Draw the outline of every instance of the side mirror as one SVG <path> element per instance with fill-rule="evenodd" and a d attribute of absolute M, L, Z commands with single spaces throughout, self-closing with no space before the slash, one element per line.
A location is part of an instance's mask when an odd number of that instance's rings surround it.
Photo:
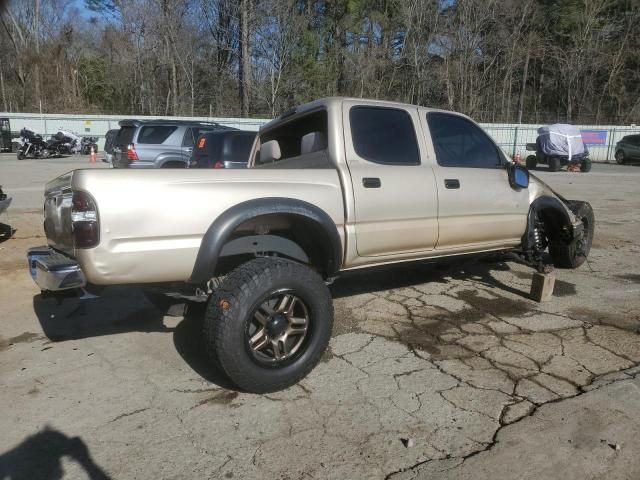
<path fill-rule="evenodd" d="M 529 172 L 526 168 L 521 165 L 517 164 L 510 164 L 508 168 L 508 172 L 509 182 L 512 188 L 519 190 L 528 188 L 529 184 Z"/>

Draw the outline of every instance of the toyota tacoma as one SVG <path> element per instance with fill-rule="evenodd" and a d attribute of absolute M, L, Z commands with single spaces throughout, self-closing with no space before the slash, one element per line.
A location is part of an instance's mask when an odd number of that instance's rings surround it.
<path fill-rule="evenodd" d="M 75 170 L 49 182 L 45 188 L 44 226 L 48 244 L 27 252 L 31 275 L 42 290 L 51 292 L 118 284 L 179 284 L 194 291 L 194 297 L 207 299 L 203 336 L 209 355 L 240 388 L 250 392 L 267 392 L 286 388 L 303 378 L 318 363 L 330 340 L 333 318 L 332 300 L 327 284 L 342 272 L 387 264 L 496 251 L 515 251 L 533 265 L 542 263 L 546 250 L 557 268 L 579 268 L 590 251 L 595 218 L 588 202 L 566 200 L 518 164 L 513 163 L 475 122 L 461 114 L 398 103 L 337 97 L 322 99 L 290 109 L 261 128 L 253 144 L 247 169 L 188 169 L 180 171 Z"/>

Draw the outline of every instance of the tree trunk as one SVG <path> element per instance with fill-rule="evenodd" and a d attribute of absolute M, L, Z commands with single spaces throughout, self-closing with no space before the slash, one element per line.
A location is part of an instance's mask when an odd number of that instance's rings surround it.
<path fill-rule="evenodd" d="M 178 93 L 177 71 L 175 59 L 175 55 L 171 55 L 171 83 L 173 111 L 173 115 L 176 116 L 179 114 Z"/>
<path fill-rule="evenodd" d="M 240 0 L 240 49 L 239 82 L 239 92 L 241 107 L 241 117 L 249 117 L 250 103 L 251 75 L 250 40 L 249 29 L 249 0 Z"/>
<path fill-rule="evenodd" d="M 35 86 L 34 84 L 35 91 L 35 95 L 36 105 L 41 105 L 41 96 L 40 73 L 39 65 L 40 57 L 39 32 L 40 10 L 40 0 L 35 0 L 35 12 L 33 22 L 33 33 L 35 40 L 35 56 L 36 60 L 34 63 L 34 72 Z"/>
<path fill-rule="evenodd" d="M 522 117 L 524 106 L 526 85 L 528 73 L 529 62 L 530 58 L 530 53 L 528 49 L 527 51 L 523 73 L 521 89 L 519 103 L 518 116 L 517 123 L 520 124 L 522 123 Z"/>
<path fill-rule="evenodd" d="M 4 110 L 6 112 L 10 111 L 9 110 L 7 104 L 6 94 L 5 89 L 4 76 L 2 67 L 0 65 L 0 86 L 3 104 Z"/>

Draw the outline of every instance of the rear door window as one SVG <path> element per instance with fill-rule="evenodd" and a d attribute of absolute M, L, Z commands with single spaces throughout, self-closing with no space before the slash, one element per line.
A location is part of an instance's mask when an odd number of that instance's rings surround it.
<path fill-rule="evenodd" d="M 154 125 L 150 126 L 143 126 L 138 134 L 137 143 L 142 144 L 162 144 L 171 134 L 177 130 L 178 126 L 167 126 Z"/>
<path fill-rule="evenodd" d="M 349 109 L 349 117 L 354 149 L 358 156 L 371 162 L 388 165 L 420 165 L 420 159 L 415 130 L 410 116 L 406 111 L 394 108 L 360 106 Z"/>

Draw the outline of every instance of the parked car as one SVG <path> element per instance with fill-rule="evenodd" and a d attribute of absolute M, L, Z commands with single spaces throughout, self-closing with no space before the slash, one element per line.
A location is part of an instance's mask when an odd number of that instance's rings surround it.
<path fill-rule="evenodd" d="M 628 161 L 636 160 L 640 160 L 640 135 L 631 135 L 623 137 L 616 145 L 615 150 L 615 159 L 618 164 L 623 164 Z"/>
<path fill-rule="evenodd" d="M 261 127 L 251 152 L 247 169 L 190 169 L 153 175 L 102 169 L 75 170 L 51 181 L 45 186 L 45 231 L 49 245 L 28 251 L 31 275 L 42 290 L 61 291 L 94 285 L 179 283 L 187 296 L 207 301 L 203 338 L 210 357 L 242 389 L 252 392 L 267 392 L 286 388 L 303 378 L 318 363 L 331 337 L 333 309 L 328 283 L 343 272 L 373 266 L 494 251 L 515 251 L 531 264 L 542 269 L 543 253 L 547 248 L 556 267 L 578 268 L 589 255 L 594 231 L 594 214 L 588 202 L 565 199 L 520 165 L 512 163 L 481 127 L 464 115 L 398 103 L 334 97 L 299 106 Z"/>
<path fill-rule="evenodd" d="M 115 139 L 113 149 L 113 161 L 112 165 L 116 168 L 185 168 L 188 164 L 196 138 L 206 131 L 214 131 L 237 130 L 216 123 L 170 120 L 124 120 L 119 122 L 120 129 Z"/>
<path fill-rule="evenodd" d="M 535 170 L 538 164 L 547 164 L 551 172 L 556 172 L 560 170 L 562 166 L 575 165 L 576 168 L 579 167 L 581 172 L 589 172 L 592 166 L 588 149 L 582 139 L 581 132 L 576 126 L 565 124 L 553 124 L 555 125 L 545 126 L 538 129 L 538 136 L 534 145 L 530 143 L 525 146 L 528 151 L 535 151 L 535 155 L 529 155 L 526 159 L 526 166 L 528 170 Z"/>
<path fill-rule="evenodd" d="M 118 134 L 119 129 L 110 129 L 105 135 L 104 155 L 103 162 L 111 164 L 113 157 L 113 148 L 115 139 Z"/>
<path fill-rule="evenodd" d="M 258 132 L 250 131 L 238 131 L 218 131 L 203 133 L 197 140 L 193 150 L 189 166 L 192 168 L 246 168 L 253 143 Z"/>

